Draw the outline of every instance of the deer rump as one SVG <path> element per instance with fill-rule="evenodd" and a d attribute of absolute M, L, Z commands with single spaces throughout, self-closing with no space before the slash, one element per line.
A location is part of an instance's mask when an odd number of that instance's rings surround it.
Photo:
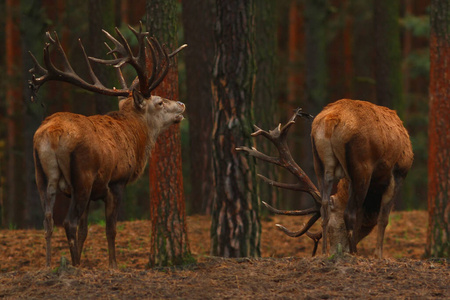
<path fill-rule="evenodd" d="M 382 257 L 382 243 L 389 213 L 392 207 L 395 196 L 413 161 L 413 154 L 409 136 L 401 121 L 395 111 L 365 101 L 342 99 L 327 106 L 314 119 L 311 132 L 314 160 L 314 165 L 322 200 L 324 246 L 326 250 L 328 233 L 332 252 L 340 243 L 346 251 L 356 252 L 356 244 L 363 238 L 371 232 L 375 225 L 379 225 L 377 246 L 378 255 Z"/>

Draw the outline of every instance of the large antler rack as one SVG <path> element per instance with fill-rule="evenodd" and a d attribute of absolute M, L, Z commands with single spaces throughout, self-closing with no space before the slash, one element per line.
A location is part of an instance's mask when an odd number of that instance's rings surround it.
<path fill-rule="evenodd" d="M 272 180 L 260 174 L 256 174 L 267 183 L 274 186 L 286 189 L 305 192 L 311 195 L 314 200 L 314 206 L 310 208 L 303 210 L 286 211 L 276 209 L 263 201 L 263 204 L 272 212 L 276 214 L 296 216 L 312 215 L 308 222 L 305 224 L 301 230 L 294 232 L 289 230 L 280 224 L 275 224 L 278 228 L 290 237 L 299 237 L 306 233 L 314 242 L 313 256 L 315 255 L 318 244 L 322 236 L 322 232 L 314 233 L 308 231 L 312 226 L 321 216 L 320 210 L 321 208 L 321 198 L 320 193 L 310 179 L 297 163 L 293 159 L 287 143 L 287 135 L 290 128 L 295 122 L 298 117 L 314 118 L 312 116 L 303 112 L 301 108 L 297 108 L 289 121 L 283 127 L 280 123 L 274 130 L 265 131 L 254 124 L 256 131 L 251 135 L 255 137 L 260 135 L 266 138 L 275 145 L 279 153 L 278 157 L 269 156 L 259 151 L 255 148 L 241 147 L 235 149 L 238 151 L 243 151 L 256 158 L 269 163 L 275 164 L 286 169 L 297 178 L 298 182 L 293 184 L 283 183 Z"/>
<path fill-rule="evenodd" d="M 151 91 L 155 89 L 162 81 L 167 74 L 171 63 L 171 58 L 188 45 L 184 44 L 169 55 L 166 50 L 154 37 L 148 38 L 149 32 L 142 32 L 142 22 L 138 31 L 130 26 L 128 26 L 138 40 L 138 53 L 135 57 L 128 42 L 117 27 L 115 29 L 120 41 L 104 30 L 103 31 L 107 37 L 114 45 L 114 50 L 106 43 L 105 44 L 109 50 L 108 55 L 113 55 L 115 59 L 107 60 L 87 56 L 83 45 L 80 39 L 78 41 L 83 54 L 91 82 L 84 80 L 75 72 L 70 63 L 59 40 L 58 35 L 54 31 L 54 39 L 49 32 L 45 33 L 49 41 L 45 44 L 44 53 L 44 63 L 45 67 L 41 66 L 33 54 L 29 52 L 34 62 L 34 66 L 30 71 L 33 75 L 29 82 L 29 86 L 32 91 L 32 99 L 33 101 L 39 89 L 46 81 L 64 81 L 90 91 L 110 96 L 129 96 L 132 91 L 139 82 L 139 91 L 146 97 L 150 96 Z M 90 61 L 110 65 L 118 69 L 119 79 L 122 86 L 121 89 L 105 87 L 100 81 L 93 70 Z M 130 64 L 136 71 L 138 80 L 134 80 L 133 84 L 128 88 L 120 70 L 124 64 Z M 51 59 L 50 50 L 50 46 L 54 46 L 62 59 L 62 69 L 55 66 Z M 152 67 L 152 73 L 149 75 L 147 70 L 150 63 Z"/>

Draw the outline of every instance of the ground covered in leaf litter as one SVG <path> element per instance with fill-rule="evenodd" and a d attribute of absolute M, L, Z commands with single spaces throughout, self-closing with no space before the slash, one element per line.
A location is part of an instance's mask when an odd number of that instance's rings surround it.
<path fill-rule="evenodd" d="M 280 298 L 292 299 L 379 298 L 407 298 L 424 299 L 437 298 L 450 299 L 450 265 L 448 260 L 423 259 L 426 236 L 427 212 L 392 212 L 385 240 L 385 259 L 376 259 L 373 254 L 376 237 L 375 231 L 360 243 L 358 256 L 319 257 L 311 258 L 313 242 L 306 237 L 294 239 L 285 236 L 275 228 L 275 224 L 280 223 L 293 230 L 298 229 L 305 220 L 298 217 L 274 216 L 262 221 L 262 258 L 226 259 L 209 256 L 209 237 L 210 219 L 206 216 L 188 216 L 189 239 L 192 253 L 198 262 L 180 267 L 172 268 L 147 269 L 150 225 L 148 221 L 123 222 L 118 224 L 117 247 L 118 270 L 108 270 L 107 265 L 107 245 L 104 228 L 101 224 L 90 226 L 80 268 L 60 267 L 61 257 L 70 257 L 63 229 L 57 228 L 54 234 L 53 245 L 52 269 L 45 269 L 45 251 L 43 230 L 0 230 L 0 298 L 25 299 L 123 299 L 168 298 L 198 299 L 237 298 L 267 299 Z"/>

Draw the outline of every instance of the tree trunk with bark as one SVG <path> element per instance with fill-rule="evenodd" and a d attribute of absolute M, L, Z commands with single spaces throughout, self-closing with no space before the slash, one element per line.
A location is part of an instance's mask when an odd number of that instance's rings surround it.
<path fill-rule="evenodd" d="M 150 183 L 150 217 L 152 225 L 149 265 L 156 266 L 178 265 L 190 258 L 190 251 L 188 241 L 186 223 L 185 202 L 183 190 L 183 183 L 181 157 L 181 142 L 179 125 L 173 125 L 157 139 L 155 147 L 151 154 L 149 171 Z M 175 50 L 177 43 L 177 21 L 176 6 L 177 0 L 152 0 L 147 2 L 146 11 L 147 17 L 146 26 L 148 31 L 170 50 Z M 177 65 L 175 62 L 171 67 L 167 76 L 154 92 L 155 95 L 174 100 L 178 100 L 178 76 Z"/>
<path fill-rule="evenodd" d="M 8 81 L 6 85 L 6 118 L 7 128 L 6 151 L 6 158 L 5 187 L 2 206 L 3 214 L 2 222 L 4 227 L 23 227 L 23 219 L 24 201 L 20 201 L 25 198 L 24 188 L 25 184 L 22 176 L 22 172 L 24 168 L 22 155 L 23 145 L 20 133 L 22 132 L 22 112 L 20 106 L 23 98 L 21 82 L 22 78 L 17 74 L 21 74 L 22 68 L 20 37 L 20 23 L 19 19 L 20 11 L 20 2 L 16 0 L 7 0 L 5 10 L 6 17 L 5 24 L 5 44 L 6 77 Z"/>
<path fill-rule="evenodd" d="M 430 67 L 430 100 L 429 123 L 428 179 L 428 199 L 429 221 L 427 237 L 426 255 L 434 257 L 450 257 L 450 168 L 450 138 L 449 134 L 450 130 L 450 88 L 448 81 L 450 74 L 450 34 L 448 25 L 450 21 L 450 3 L 446 1 L 432 0 L 431 5 Z"/>
<path fill-rule="evenodd" d="M 37 103 L 30 103 L 31 95 L 27 80 L 22 80 L 22 86 L 23 94 L 24 118 L 23 133 L 24 157 L 23 161 L 25 165 L 22 175 L 25 181 L 25 189 L 26 197 L 24 200 L 24 223 L 25 227 L 38 228 L 42 227 L 43 214 L 35 180 L 35 174 L 33 154 L 33 136 L 43 119 L 43 107 Z M 22 36 L 22 55 L 23 67 L 22 74 L 28 74 L 28 70 L 34 65 L 28 52 L 37 53 L 42 53 L 42 40 L 45 30 L 44 19 L 42 13 L 42 4 L 40 0 L 34 0 L 32 1 L 26 1 L 21 3 L 21 9 L 22 15 L 27 17 L 21 20 Z"/>
<path fill-rule="evenodd" d="M 211 240 L 211 253 L 218 256 L 233 257 L 260 256 L 260 238 L 261 228 L 259 216 L 260 208 L 259 200 L 257 196 L 257 188 L 254 158 L 243 155 L 237 152 L 235 148 L 241 146 L 252 146 L 251 134 L 253 130 L 253 110 L 252 106 L 254 79 L 255 81 L 254 40 L 253 1 L 233 0 L 229 1 L 217 1 L 216 52 L 213 75 L 214 124 L 213 135 L 213 143 L 215 190 L 214 202 L 212 214 Z"/>

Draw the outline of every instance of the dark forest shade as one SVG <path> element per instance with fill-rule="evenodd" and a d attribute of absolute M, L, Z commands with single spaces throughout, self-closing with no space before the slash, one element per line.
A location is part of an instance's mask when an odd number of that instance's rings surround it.
<path fill-rule="evenodd" d="M 189 122 L 189 130 L 190 188 L 190 203 L 191 213 L 211 213 L 214 186 L 213 182 L 212 159 L 212 142 L 211 138 L 213 121 L 211 84 L 214 53 L 214 0 L 182 0 L 183 10 L 183 21 L 185 41 L 189 46 L 185 51 L 186 77 L 186 84 L 187 90 L 186 97 L 187 111 Z M 201 19 L 194 17 L 201 15 Z"/>

